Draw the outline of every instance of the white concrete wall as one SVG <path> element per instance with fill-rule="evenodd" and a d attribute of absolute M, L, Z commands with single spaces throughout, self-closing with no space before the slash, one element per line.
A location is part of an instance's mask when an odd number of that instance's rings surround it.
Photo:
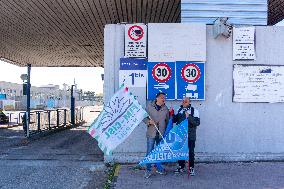
<path fill-rule="evenodd" d="M 233 68 L 233 64 L 261 64 L 284 65 L 284 55 L 283 51 L 284 31 L 283 27 L 262 26 L 256 27 L 256 61 L 232 61 L 232 36 L 228 39 L 222 37 L 214 40 L 213 35 L 212 26 L 207 26 L 207 51 L 206 74 L 206 101 L 196 101 L 192 103 L 199 110 L 201 119 L 201 124 L 197 130 L 196 157 L 197 161 L 233 161 L 272 160 L 284 160 L 284 103 L 236 103 L 232 102 L 233 81 L 232 76 Z M 107 25 L 105 31 L 105 83 L 104 90 L 105 100 L 108 100 L 117 88 L 119 63 L 119 58 L 123 56 L 123 26 L 119 25 Z M 124 143 L 117 148 L 112 157 L 106 157 L 106 161 L 131 162 L 139 161 L 145 154 L 146 145 L 145 134 L 145 128 L 141 124 Z M 169 106 L 179 107 L 180 101 L 170 101 L 166 103 Z M 115 38 L 115 33 L 118 38 L 120 39 Z"/>

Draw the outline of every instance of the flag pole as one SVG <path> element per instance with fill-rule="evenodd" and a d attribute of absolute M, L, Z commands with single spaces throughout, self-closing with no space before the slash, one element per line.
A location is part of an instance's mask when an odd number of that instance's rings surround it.
<path fill-rule="evenodd" d="M 188 159 L 188 180 L 190 177 L 190 161 Z"/>
<path fill-rule="evenodd" d="M 150 116 L 149 114 L 149 118 L 154 121 L 154 125 L 156 129 L 162 138 L 163 140 L 166 144 L 172 154 L 173 156 L 174 154 L 169 145 L 166 141 L 161 133 L 158 128 L 156 124 L 155 123 L 155 122 Z"/>

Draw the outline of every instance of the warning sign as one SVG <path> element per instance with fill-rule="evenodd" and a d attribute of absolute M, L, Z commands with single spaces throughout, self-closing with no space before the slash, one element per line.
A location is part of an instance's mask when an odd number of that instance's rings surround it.
<path fill-rule="evenodd" d="M 146 25 L 142 24 L 127 24 L 125 27 L 125 57 L 146 57 L 146 47 L 147 29 Z"/>
<path fill-rule="evenodd" d="M 167 64 L 163 63 L 158 63 L 160 64 L 156 64 L 152 70 L 152 75 L 155 80 L 159 82 L 165 82 L 169 80 L 171 76 L 172 70 L 171 72 L 171 68 Z"/>

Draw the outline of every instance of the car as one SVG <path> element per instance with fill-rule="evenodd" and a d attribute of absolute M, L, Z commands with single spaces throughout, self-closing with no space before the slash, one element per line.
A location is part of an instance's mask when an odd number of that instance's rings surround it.
<path fill-rule="evenodd" d="M 157 89 L 168 89 L 169 87 L 170 86 L 165 83 L 159 83 L 156 85 L 154 85 L 154 88 Z"/>

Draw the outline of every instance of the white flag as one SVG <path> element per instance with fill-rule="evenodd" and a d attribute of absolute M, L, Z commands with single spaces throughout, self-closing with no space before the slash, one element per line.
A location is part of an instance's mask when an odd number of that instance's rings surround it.
<path fill-rule="evenodd" d="M 147 112 L 143 108 L 126 87 L 121 87 L 114 95 L 111 99 L 110 102 L 105 105 L 101 113 L 88 130 L 89 134 L 98 141 L 99 146 L 104 153 L 108 155 L 120 144 L 130 135 L 135 128 L 144 118 L 148 116 Z"/>

